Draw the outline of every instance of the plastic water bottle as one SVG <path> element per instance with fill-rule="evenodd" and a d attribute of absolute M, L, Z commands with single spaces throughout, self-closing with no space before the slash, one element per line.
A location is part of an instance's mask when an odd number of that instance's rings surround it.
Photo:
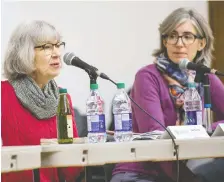
<path fill-rule="evenodd" d="M 193 82 L 189 82 L 188 85 L 188 90 L 185 91 L 184 96 L 184 102 L 185 118 L 185 122 L 184 120 L 185 125 L 202 125 L 202 103 L 201 98 L 196 88 L 196 84 Z"/>
<path fill-rule="evenodd" d="M 115 131 L 114 138 L 116 142 L 131 141 L 132 139 L 133 134 L 132 133 L 132 116 L 131 103 L 129 98 L 126 92 L 125 91 L 125 84 L 123 83 L 118 83 L 117 86 L 118 90 L 113 99 L 112 106 L 113 104 L 113 113 L 114 117 Z"/>
<path fill-rule="evenodd" d="M 88 139 L 89 143 L 101 143 L 106 142 L 105 118 L 104 111 L 104 102 L 102 98 L 99 93 L 98 88 L 98 84 L 91 84 L 90 87 L 90 94 L 87 100 L 86 105 L 87 120 L 88 132 Z"/>

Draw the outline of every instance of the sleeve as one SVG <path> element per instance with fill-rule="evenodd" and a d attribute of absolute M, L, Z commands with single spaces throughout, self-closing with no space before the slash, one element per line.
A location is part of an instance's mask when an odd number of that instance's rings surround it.
<path fill-rule="evenodd" d="M 78 176 L 79 176 L 83 169 L 82 167 L 61 167 L 63 168 L 58 168 L 59 179 L 67 180 L 65 181 L 67 182 L 74 182 Z M 78 133 L 75 120 L 74 110 L 72 109 L 73 107 L 72 108 L 72 103 L 70 95 L 68 94 L 67 96 L 68 98 L 73 118 L 73 136 L 74 138 L 78 137 Z"/>
<path fill-rule="evenodd" d="M 212 105 L 212 109 L 218 117 L 219 121 L 213 123 L 212 126 L 213 130 L 215 130 L 216 126 L 220 123 L 224 123 L 224 86 L 220 79 L 215 75 L 211 75 L 213 74 L 209 75 L 210 84 L 211 98 Z"/>
<path fill-rule="evenodd" d="M 161 122 L 161 124 L 165 126 L 163 113 L 160 100 L 159 93 L 158 79 L 153 75 L 149 73 L 144 70 L 140 70 L 136 75 L 132 93 L 131 94 L 135 100 L 137 104 L 138 104 L 146 111 L 156 119 Z M 138 125 L 139 132 L 147 132 L 155 130 L 164 130 L 162 126 L 159 124 L 153 119 L 147 115 L 134 105 L 132 105 L 134 114 L 136 119 L 137 127 Z"/>

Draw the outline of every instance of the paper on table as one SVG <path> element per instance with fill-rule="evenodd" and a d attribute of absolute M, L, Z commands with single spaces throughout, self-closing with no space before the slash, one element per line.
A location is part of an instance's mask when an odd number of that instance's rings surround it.
<path fill-rule="evenodd" d="M 160 139 L 160 137 L 164 132 L 165 131 L 155 130 L 154 131 L 142 133 L 133 133 L 133 139 L 131 140 L 148 140 L 146 139 L 151 140 Z"/>

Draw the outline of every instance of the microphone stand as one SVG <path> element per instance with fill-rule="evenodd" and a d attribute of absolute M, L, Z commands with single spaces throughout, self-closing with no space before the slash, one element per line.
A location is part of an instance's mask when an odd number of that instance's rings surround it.
<path fill-rule="evenodd" d="M 204 93 L 204 118 L 203 125 L 206 129 L 207 132 L 210 136 L 212 133 L 212 126 L 211 128 L 212 122 L 211 108 L 212 106 L 211 101 L 210 88 L 210 84 L 208 74 L 204 73 L 205 72 L 196 71 L 196 73 L 195 82 L 199 83 L 203 83 Z"/>
<path fill-rule="evenodd" d="M 98 76 L 96 73 L 97 69 L 98 68 L 92 67 L 94 69 L 90 69 L 86 68 L 85 70 L 88 74 L 90 79 L 90 84 L 95 84 L 98 82 L 96 81 Z"/>
<path fill-rule="evenodd" d="M 97 81 L 97 77 L 95 75 L 89 74 L 90 82 L 90 84 L 96 84 L 97 83 L 96 79 Z"/>
<path fill-rule="evenodd" d="M 204 121 L 206 129 L 209 135 L 210 134 L 211 136 L 212 132 L 212 129 L 211 124 L 212 126 L 211 118 L 212 120 L 211 115 L 212 117 L 211 112 L 211 105 L 212 107 L 211 101 L 210 88 L 210 84 L 208 74 L 205 74 L 203 79 L 204 95 L 204 99 L 205 119 Z"/>

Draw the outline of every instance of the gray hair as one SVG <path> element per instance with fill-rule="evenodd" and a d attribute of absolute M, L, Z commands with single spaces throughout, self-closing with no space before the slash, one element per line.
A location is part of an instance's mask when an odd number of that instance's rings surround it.
<path fill-rule="evenodd" d="M 198 35 L 206 39 L 206 45 L 204 49 L 202 51 L 198 52 L 194 60 L 194 62 L 199 63 L 206 64 L 204 65 L 210 66 L 213 58 L 212 52 L 214 49 L 213 42 L 214 44 L 214 39 L 211 28 L 210 27 L 208 23 L 201 14 L 199 14 L 196 10 L 188 8 L 179 8 L 175 10 L 160 24 L 159 31 L 161 36 L 161 42 L 164 38 L 162 37 L 172 32 L 177 26 L 178 25 L 183 23 L 188 20 L 191 20 L 192 23 L 195 27 L 197 31 Z M 166 53 L 166 48 L 163 44 L 162 41 L 161 44 L 161 48 L 154 51 L 153 56 L 157 57 L 158 56 L 162 53 Z"/>
<path fill-rule="evenodd" d="M 59 32 L 56 31 L 55 27 L 48 23 L 44 21 L 32 21 L 30 22 L 26 22 L 19 24 L 12 34 L 12 35 L 9 41 L 7 49 L 6 49 L 4 65 L 4 74 L 7 79 L 12 80 L 18 79 L 18 78 L 22 76 L 31 74 L 35 69 L 34 64 L 34 60 L 35 54 L 34 47 L 45 43 L 54 40 L 61 41 L 61 37 L 59 33 Z"/>

